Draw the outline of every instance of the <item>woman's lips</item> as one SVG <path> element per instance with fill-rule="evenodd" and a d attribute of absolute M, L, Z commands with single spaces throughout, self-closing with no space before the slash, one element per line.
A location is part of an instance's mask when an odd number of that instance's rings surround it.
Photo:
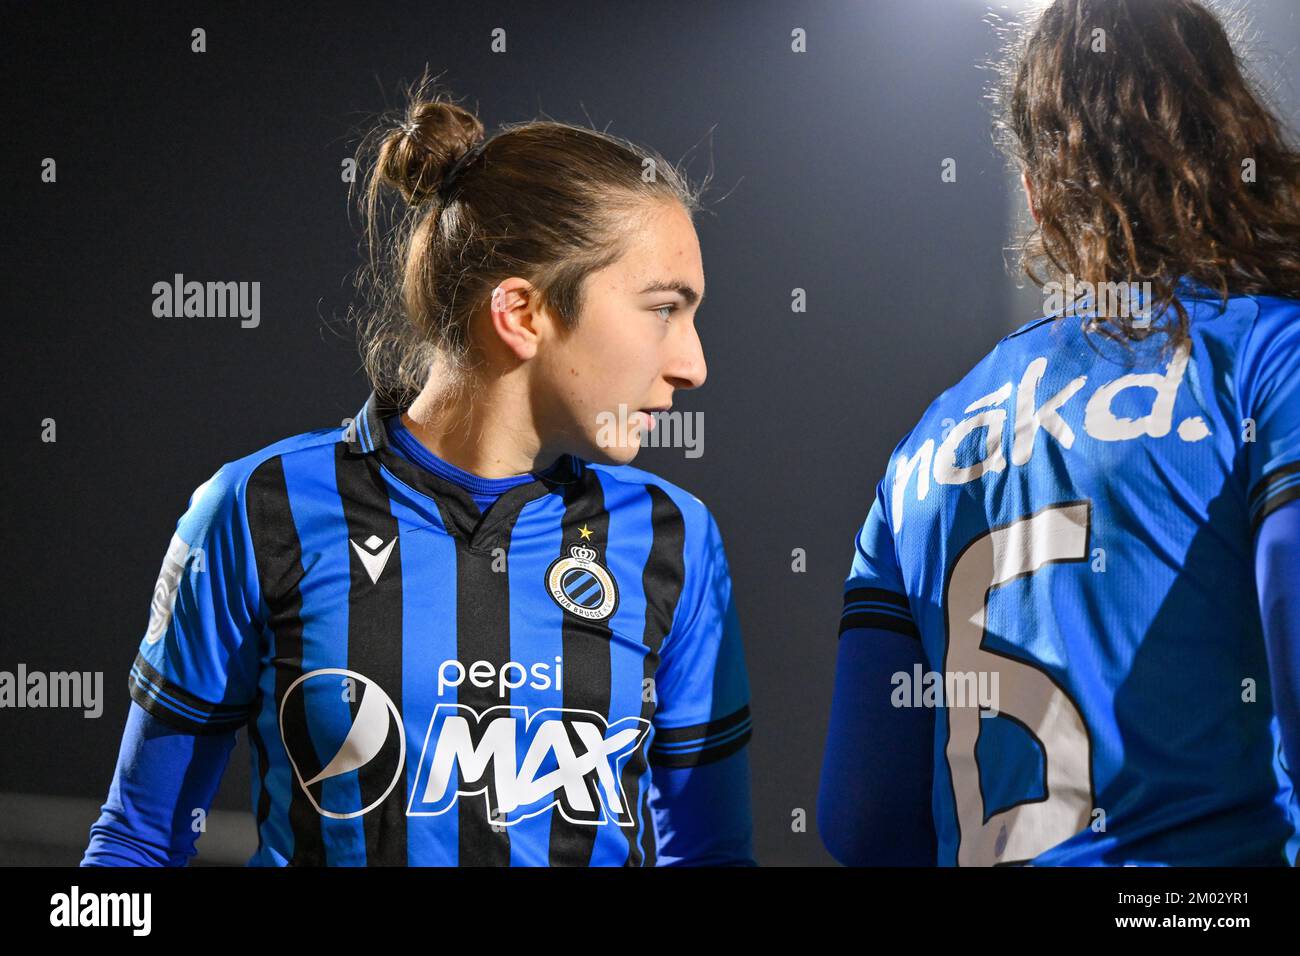
<path fill-rule="evenodd" d="M 639 409 L 639 413 L 646 418 L 646 430 L 653 430 L 656 426 L 656 414 L 667 411 L 668 407 L 663 408 L 647 408 Z"/>

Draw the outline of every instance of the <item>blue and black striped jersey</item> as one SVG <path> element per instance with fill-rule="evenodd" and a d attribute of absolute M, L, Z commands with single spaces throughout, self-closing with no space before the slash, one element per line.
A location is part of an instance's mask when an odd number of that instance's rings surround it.
<path fill-rule="evenodd" d="M 374 391 L 351 423 L 288 438 L 225 466 L 195 491 L 172 539 L 153 598 L 149 624 L 130 674 L 130 696 L 152 715 L 189 734 L 222 733 L 247 725 L 253 760 L 253 800 L 260 842 L 251 865 L 653 865 L 656 861 L 657 773 L 723 760 L 744 748 L 750 736 L 749 692 L 728 566 L 717 524 L 698 498 L 636 468 L 596 466 L 572 456 L 506 492 L 482 515 L 468 492 L 395 452 L 383 421 L 398 410 Z"/>

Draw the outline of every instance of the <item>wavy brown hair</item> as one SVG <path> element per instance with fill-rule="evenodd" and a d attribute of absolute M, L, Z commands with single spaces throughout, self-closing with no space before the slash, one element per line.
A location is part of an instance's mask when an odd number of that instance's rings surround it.
<path fill-rule="evenodd" d="M 439 90 L 427 72 L 407 89 L 405 108 L 380 118 L 358 147 L 357 168 L 366 171 L 360 197 L 366 254 L 356 282 L 365 299 L 357 317 L 363 364 L 373 387 L 404 405 L 413 400 L 435 368 L 450 388 L 467 387 L 476 356 L 470 327 L 498 282 L 515 275 L 533 285 L 540 304 L 570 329 L 579 321 L 585 277 L 619 259 L 637 223 L 658 203 L 675 202 L 694 215 L 708 178 L 696 189 L 661 155 L 608 133 L 546 119 L 503 126 L 488 138 L 479 118 Z"/>
<path fill-rule="evenodd" d="M 1214 289 L 1224 300 L 1231 293 L 1300 297 L 1300 156 L 1293 137 L 1245 75 L 1223 21 L 1196 0 L 1057 0 L 1014 38 L 1001 65 L 999 133 L 1002 145 L 1029 179 L 1038 221 L 1018 243 L 1022 270 L 1038 286 L 1073 275 L 1079 283 L 1151 283 L 1153 316 L 1166 316 L 1151 328 L 1169 333 L 1171 347 L 1187 341 L 1187 314 L 1174 292 L 1184 276 Z M 1124 342 L 1148 335 L 1125 316 L 1096 316 L 1085 321 L 1085 328 Z M 1254 166 L 1254 182 L 1247 175 L 1248 159 Z"/>

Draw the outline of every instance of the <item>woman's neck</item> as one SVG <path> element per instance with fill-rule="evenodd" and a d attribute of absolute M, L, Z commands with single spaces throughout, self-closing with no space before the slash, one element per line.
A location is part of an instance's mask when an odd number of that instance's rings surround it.
<path fill-rule="evenodd" d="M 471 474 L 487 479 L 507 477 L 547 469 L 559 454 L 545 451 L 537 434 L 524 384 L 508 375 L 477 383 L 477 387 L 453 390 L 433 386 L 433 377 L 409 408 L 401 414 L 402 422 L 415 438 L 434 455 Z"/>

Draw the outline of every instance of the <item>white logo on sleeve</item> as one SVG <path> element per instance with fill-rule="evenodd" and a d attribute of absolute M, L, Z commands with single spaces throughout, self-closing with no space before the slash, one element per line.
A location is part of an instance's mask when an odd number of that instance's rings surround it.
<path fill-rule="evenodd" d="M 190 546 L 177 534 L 173 534 L 153 591 L 149 621 L 145 637 L 147 643 L 154 644 L 164 636 L 173 613 L 179 584 L 185 569 L 185 564 L 190 552 Z"/>
<path fill-rule="evenodd" d="M 394 546 L 397 542 L 397 537 L 386 543 L 376 535 L 372 535 L 365 540 L 364 545 L 359 545 L 350 539 L 350 542 L 372 582 L 376 583 L 386 566 Z"/>

